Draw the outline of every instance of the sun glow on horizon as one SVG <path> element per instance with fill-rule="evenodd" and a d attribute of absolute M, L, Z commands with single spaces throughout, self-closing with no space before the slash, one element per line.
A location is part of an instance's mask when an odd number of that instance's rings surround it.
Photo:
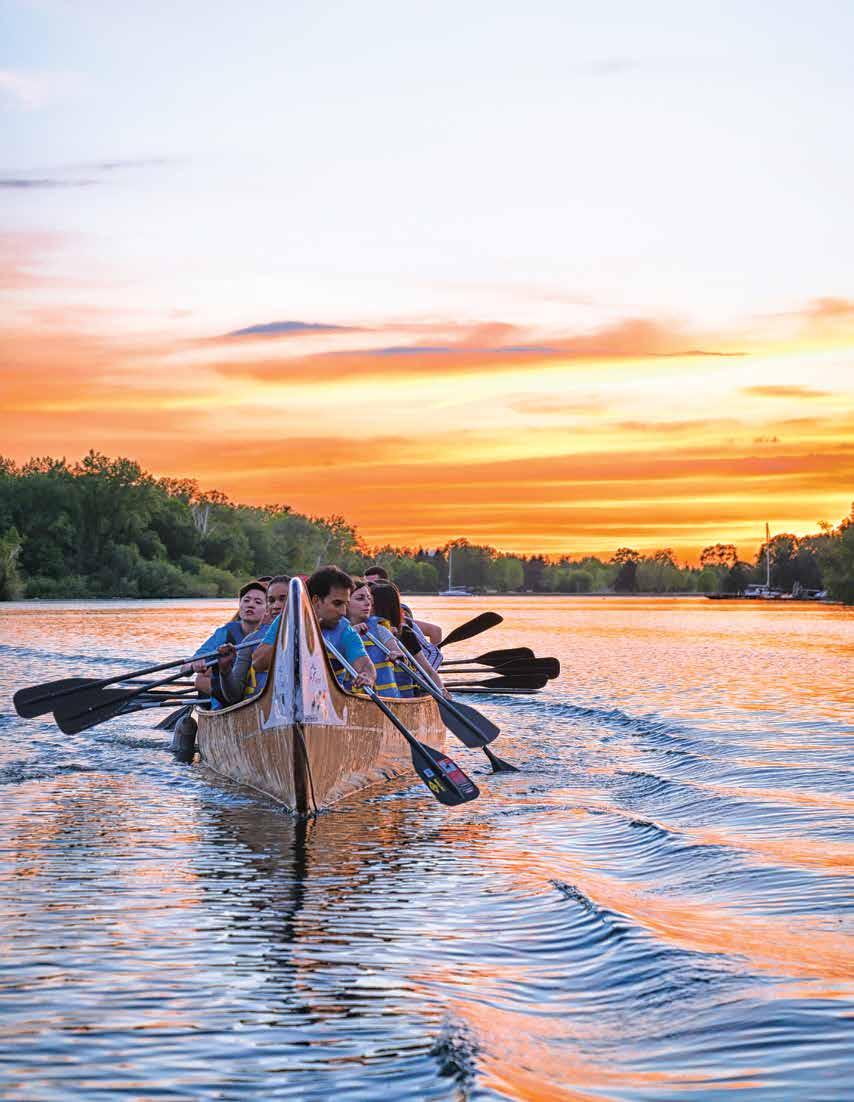
<path fill-rule="evenodd" d="M 258 4 L 249 20 L 239 8 L 156 5 L 104 20 L 95 6 L 46 2 L 10 8 L 0 107 L 5 133 L 0 159 L 0 382 L 4 429 L 0 452 L 21 463 L 34 456 L 126 455 L 158 476 L 188 477 L 246 504 L 284 503 L 311 515 L 342 514 L 369 544 L 436 545 L 461 536 L 508 552 L 610 556 L 622 544 L 692 558 L 708 542 L 735 542 L 744 555 L 761 542 L 764 523 L 803 534 L 847 515 L 854 492 L 854 223 L 850 217 L 854 146 L 845 142 L 854 82 L 846 45 L 854 34 L 854 14 L 843 9 L 758 11 L 752 21 L 665 4 L 654 17 L 621 0 L 610 14 L 549 0 L 516 10 L 433 4 L 429 23 L 382 0 L 358 10 Z M 186 43 L 200 60 L 186 81 Z"/>

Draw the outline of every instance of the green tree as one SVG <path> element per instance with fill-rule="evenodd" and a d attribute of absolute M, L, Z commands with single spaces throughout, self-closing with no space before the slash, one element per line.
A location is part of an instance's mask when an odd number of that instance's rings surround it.
<path fill-rule="evenodd" d="M 502 593 L 520 589 L 524 586 L 525 576 L 523 563 L 516 556 L 500 555 L 491 560 L 488 570 L 488 585 Z"/>
<path fill-rule="evenodd" d="M 13 526 L 0 533 L 0 600 L 13 600 L 20 596 L 23 587 L 17 568 L 17 560 L 20 554 L 22 545 L 20 535 Z"/>
<path fill-rule="evenodd" d="M 639 553 L 629 548 L 623 547 L 618 549 L 611 561 L 617 569 L 612 588 L 617 592 L 635 592 L 637 588 L 637 572 L 640 559 Z"/>

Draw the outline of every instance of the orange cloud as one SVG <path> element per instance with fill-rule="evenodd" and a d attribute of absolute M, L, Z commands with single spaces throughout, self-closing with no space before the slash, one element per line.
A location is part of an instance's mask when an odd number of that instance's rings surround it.
<path fill-rule="evenodd" d="M 368 349 L 349 349 L 288 357 L 262 357 L 255 360 L 223 361 L 211 365 L 214 370 L 231 378 L 244 377 L 271 384 L 302 384 L 323 380 L 331 382 L 352 378 L 398 378 L 409 373 L 422 372 L 446 376 L 517 371 L 521 368 L 538 369 L 546 365 L 558 366 L 569 361 L 637 360 L 672 357 L 734 356 L 742 353 L 723 349 L 701 349 L 696 346 L 696 339 L 679 327 L 669 327 L 653 320 L 635 319 L 608 326 L 587 334 L 546 341 L 524 341 L 516 327 L 494 323 L 481 327 L 474 327 L 457 340 L 437 342 L 427 339 L 414 343 L 380 346 Z"/>
<path fill-rule="evenodd" d="M 622 543 L 644 550 L 667 545 L 688 556 L 709 542 L 732 541 L 746 554 L 759 540 L 766 517 L 778 530 L 811 531 L 819 519 L 837 520 L 847 513 L 854 486 L 854 411 L 842 381 L 830 389 L 773 382 L 774 361 L 765 355 L 758 375 L 749 356 L 735 372 L 707 361 L 739 347 L 724 336 L 704 338 L 678 325 L 636 318 L 587 333 L 550 338 L 501 322 L 379 326 L 376 349 L 354 347 L 367 331 L 324 325 L 344 348 L 311 353 L 292 341 L 279 341 L 273 351 L 236 340 L 232 346 L 164 337 L 109 338 L 102 333 L 100 314 L 56 308 L 0 329 L 0 379 L 5 429 L 1 451 L 20 461 L 38 453 L 79 457 L 90 447 L 135 458 L 156 475 L 190 476 L 247 504 L 278 501 L 312 514 L 341 513 L 357 526 L 367 541 L 436 544 L 460 535 L 516 551 L 612 553 Z M 22 287 L 39 276 L 38 253 L 52 245 L 15 236 L 5 276 Z M 835 408 L 815 404 L 812 417 L 791 417 L 801 399 L 832 395 Z M 747 401 L 744 396 L 779 399 L 781 406 Z M 776 419 L 756 414 L 768 408 L 781 410 Z M 839 304 L 825 311 L 846 316 Z"/>
<path fill-rule="evenodd" d="M 814 398 L 830 396 L 830 392 L 800 385 L 758 385 L 741 388 L 741 392 L 751 396 L 777 398 Z"/>

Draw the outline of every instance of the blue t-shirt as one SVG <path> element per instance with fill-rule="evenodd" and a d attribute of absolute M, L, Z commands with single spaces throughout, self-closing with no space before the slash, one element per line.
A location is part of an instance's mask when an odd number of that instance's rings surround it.
<path fill-rule="evenodd" d="M 275 645 L 278 634 L 281 615 L 279 614 L 274 619 L 266 630 L 266 632 L 260 642 L 267 645 Z"/>
<path fill-rule="evenodd" d="M 352 627 L 346 617 L 343 617 L 333 629 L 321 628 L 322 634 L 325 639 L 332 643 L 349 663 L 367 655 L 364 645 L 360 636 Z M 262 641 L 264 644 L 275 645 L 278 634 L 280 617 L 277 616 L 270 625 Z"/>
<path fill-rule="evenodd" d="M 197 658 L 204 654 L 216 651 L 222 645 L 229 642 L 237 644 L 243 641 L 245 635 L 240 620 L 233 620 L 218 628 L 194 653 L 193 658 Z"/>
<path fill-rule="evenodd" d="M 346 617 L 342 617 L 336 626 L 330 629 L 323 627 L 322 632 L 324 639 L 333 645 L 336 649 L 350 664 L 359 659 L 367 656 L 364 644 L 360 635 L 355 630 Z"/>

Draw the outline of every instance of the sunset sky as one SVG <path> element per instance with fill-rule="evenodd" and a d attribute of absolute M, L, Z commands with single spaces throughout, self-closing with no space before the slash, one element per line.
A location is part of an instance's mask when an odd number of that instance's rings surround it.
<path fill-rule="evenodd" d="M 510 551 L 610 555 L 617 547 L 670 548 L 691 561 L 708 542 L 733 541 L 750 558 L 765 530 L 806 533 L 848 514 L 854 495 L 854 66 L 854 6 L 833 2 L 603 3 L 436 0 L 430 4 L 185 0 L 127 5 L 98 0 L 0 0 L 0 453 L 22 462 L 34 454 L 80 458 L 89 448 L 135 458 L 154 474 L 190 477 L 248 503 L 284 502 L 311 514 L 342 514 L 370 544 L 436 545 L 460 536 Z"/>

